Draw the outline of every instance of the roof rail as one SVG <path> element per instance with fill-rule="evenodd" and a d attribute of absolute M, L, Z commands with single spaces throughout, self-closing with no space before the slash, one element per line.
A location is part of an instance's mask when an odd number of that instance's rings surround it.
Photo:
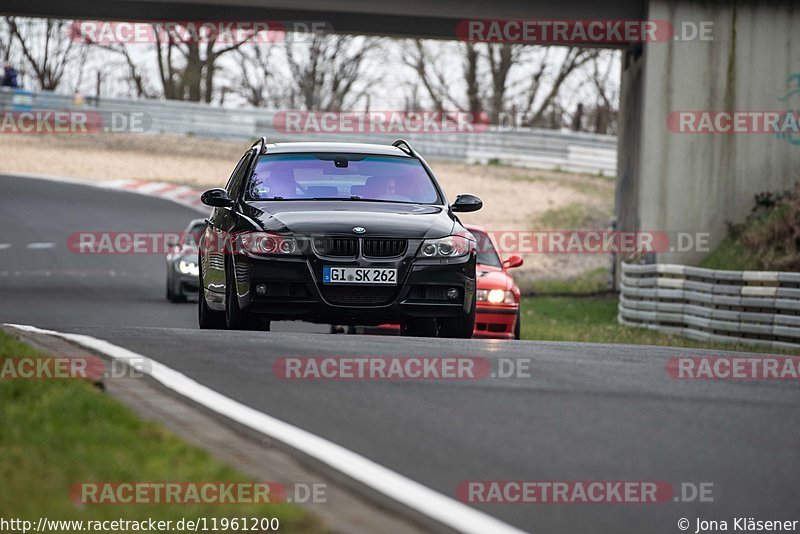
<path fill-rule="evenodd" d="M 266 152 L 266 147 L 267 141 L 266 137 L 262 137 L 252 145 L 251 148 L 256 147 L 257 145 L 261 145 L 260 146 L 258 154 L 262 154 Z"/>
<path fill-rule="evenodd" d="M 416 157 L 416 153 L 408 142 L 402 139 L 399 139 L 392 143 L 392 147 L 393 146 L 398 148 L 409 155 L 409 156 Z M 407 147 L 404 150 L 403 146 Z"/>

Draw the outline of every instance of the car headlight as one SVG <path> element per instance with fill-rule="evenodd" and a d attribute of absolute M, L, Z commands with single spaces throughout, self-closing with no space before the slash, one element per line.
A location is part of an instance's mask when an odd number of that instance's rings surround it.
<path fill-rule="evenodd" d="M 464 256 L 469 253 L 474 243 L 465 237 L 461 236 L 449 236 L 445 238 L 424 240 L 422 245 L 418 253 L 418 257 L 427 258 L 451 258 Z"/>
<path fill-rule="evenodd" d="M 513 304 L 515 303 L 513 291 L 496 289 L 489 290 L 483 289 L 476 291 L 477 302 L 487 302 L 491 304 Z"/>
<path fill-rule="evenodd" d="M 195 262 L 182 260 L 178 263 L 177 267 L 180 272 L 184 274 L 195 276 L 199 276 L 199 270 L 198 266 Z"/>
<path fill-rule="evenodd" d="M 241 243 L 242 252 L 259 255 L 295 255 L 299 253 L 299 248 L 295 240 L 291 237 L 269 232 L 254 232 L 241 235 L 239 239 Z"/>

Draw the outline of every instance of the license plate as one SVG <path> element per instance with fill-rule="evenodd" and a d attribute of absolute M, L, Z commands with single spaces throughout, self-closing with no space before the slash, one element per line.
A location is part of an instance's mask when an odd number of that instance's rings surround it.
<path fill-rule="evenodd" d="M 397 269 L 385 268 L 336 267 L 330 266 L 324 266 L 323 271 L 323 283 L 330 283 L 357 284 L 378 284 L 397 285 Z"/>

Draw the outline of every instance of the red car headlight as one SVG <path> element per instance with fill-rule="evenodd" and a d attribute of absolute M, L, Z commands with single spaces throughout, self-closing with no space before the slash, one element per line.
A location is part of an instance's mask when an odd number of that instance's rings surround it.
<path fill-rule="evenodd" d="M 512 291 L 497 289 L 488 290 L 482 289 L 477 291 L 477 301 L 492 304 L 515 304 L 514 295 Z"/>

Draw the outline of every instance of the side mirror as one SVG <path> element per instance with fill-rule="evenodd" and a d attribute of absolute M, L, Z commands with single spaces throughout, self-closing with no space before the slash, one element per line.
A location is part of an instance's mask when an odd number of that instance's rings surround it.
<path fill-rule="evenodd" d="M 469 194 L 458 195 L 455 201 L 451 206 L 451 210 L 454 212 L 472 212 L 480 210 L 483 205 L 482 200 L 476 196 Z"/>
<path fill-rule="evenodd" d="M 214 188 L 216 189 L 211 189 L 205 192 L 201 195 L 201 202 L 206 205 L 213 207 L 231 207 L 234 203 L 230 198 L 225 190 L 220 188 Z"/>
<path fill-rule="evenodd" d="M 517 255 L 513 255 L 506 259 L 503 263 L 503 268 L 508 269 L 518 267 L 523 264 L 523 258 Z"/>

